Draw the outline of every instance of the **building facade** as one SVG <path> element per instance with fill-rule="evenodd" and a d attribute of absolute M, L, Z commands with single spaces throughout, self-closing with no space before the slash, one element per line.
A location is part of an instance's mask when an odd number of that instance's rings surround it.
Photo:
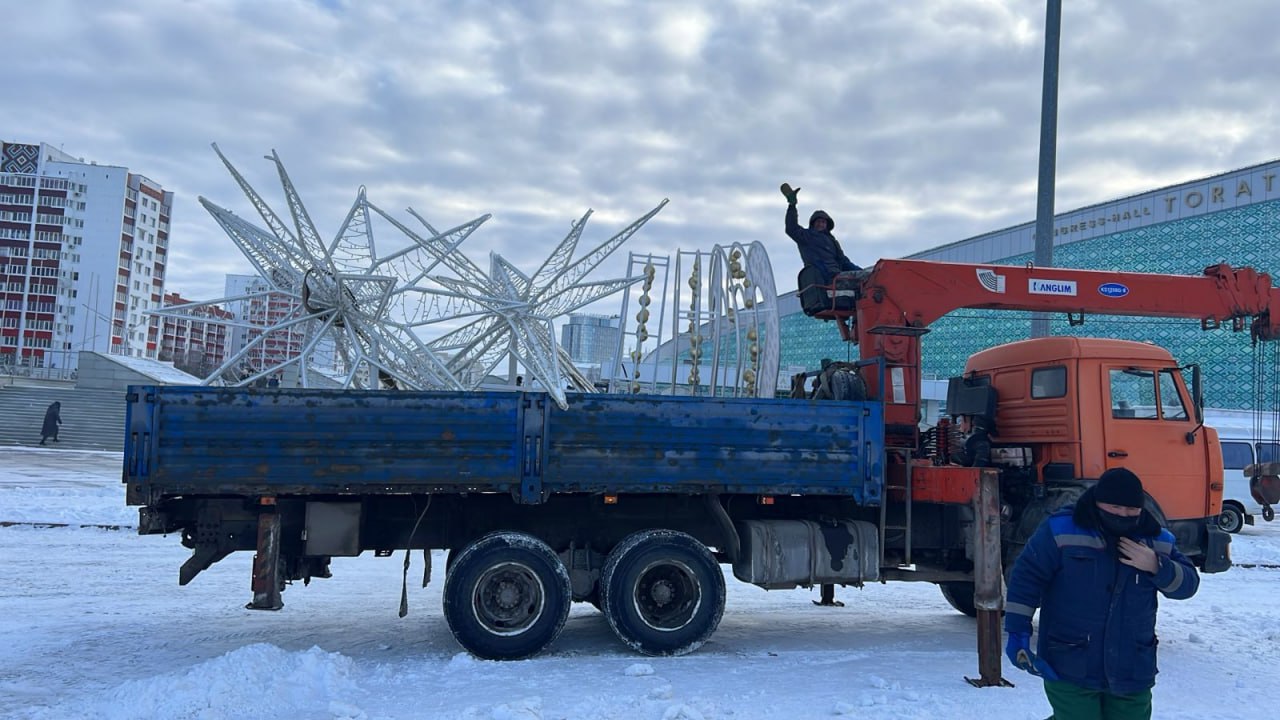
<path fill-rule="evenodd" d="M 618 344 L 620 336 L 619 320 L 617 316 L 608 316 L 576 313 L 570 315 L 568 321 L 561 329 L 561 346 L 576 363 L 603 365 L 612 362 L 618 351 Z"/>
<path fill-rule="evenodd" d="M 0 142 L 0 343 L 0 364 L 74 370 L 81 350 L 155 359 L 159 345 L 160 320 L 144 313 L 160 306 L 163 296 L 173 194 L 147 178 L 122 167 L 85 162 L 48 145 Z"/>
<path fill-rule="evenodd" d="M 1199 276 L 1205 267 L 1220 263 L 1252 267 L 1280 277 L 1280 159 L 1059 214 L 1054 221 L 1054 266 L 1086 269 Z M 1087 315 L 1082 326 L 1070 326 L 1064 317 L 1051 317 L 1051 333 L 1148 341 L 1167 349 L 1183 364 L 1198 363 L 1204 370 L 1206 405 L 1222 409 L 1258 409 L 1255 384 L 1272 382 L 1257 376 L 1255 356 L 1268 348 L 1253 348 L 1247 332 L 1233 332 L 1229 326 L 1205 332 L 1196 320 Z M 1001 311 L 960 310 L 935 323 L 923 340 L 923 376 L 944 378 L 962 374 L 967 357 L 980 350 L 1030 337 L 1030 314 Z M 856 356 L 857 347 L 842 342 L 834 325 L 803 316 L 794 292 L 779 299 L 783 364 L 816 367 L 822 357 L 843 360 Z M 1023 266 L 1034 259 L 1034 222 L 1030 222 L 935 248 L 910 257 L 917 259 Z"/>
<path fill-rule="evenodd" d="M 181 369 L 199 377 L 207 377 L 227 359 L 228 321 L 234 320 L 234 314 L 218 305 L 198 307 L 192 311 L 195 317 L 183 318 L 166 316 L 162 317 L 160 349 L 158 355 L 159 360 L 173 363 Z M 174 292 L 163 295 L 165 307 L 193 302 Z"/>
<path fill-rule="evenodd" d="M 297 316 L 301 307 L 294 297 L 274 292 L 266 280 L 256 275 L 228 275 L 225 279 L 225 296 L 242 298 L 228 303 L 227 309 L 238 319 L 255 327 L 233 326 L 228 335 L 228 358 L 249 348 L 236 371 L 243 376 L 252 375 L 269 367 L 281 364 L 300 355 L 307 340 L 305 324 L 294 325 L 282 330 L 264 332 L 265 328 Z"/>

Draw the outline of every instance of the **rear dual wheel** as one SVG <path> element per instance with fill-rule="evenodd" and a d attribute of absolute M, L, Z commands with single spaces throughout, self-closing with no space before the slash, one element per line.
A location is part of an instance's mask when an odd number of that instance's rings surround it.
<path fill-rule="evenodd" d="M 608 556 L 600 580 L 602 610 L 612 630 L 628 646 L 647 655 L 667 656 L 687 654 L 701 646 L 715 630 L 723 614 L 725 595 L 724 575 L 707 547 L 687 534 L 670 530 L 648 530 L 635 533 L 622 541 Z"/>
<path fill-rule="evenodd" d="M 514 532 L 498 532 L 485 536 L 465 547 L 455 558 L 452 552 L 444 588 L 444 613 L 455 639 L 467 650 L 479 658 L 504 660 L 522 659 L 536 654 L 558 637 L 568 616 L 572 596 L 569 576 L 559 557 L 541 540 L 526 534 Z"/>

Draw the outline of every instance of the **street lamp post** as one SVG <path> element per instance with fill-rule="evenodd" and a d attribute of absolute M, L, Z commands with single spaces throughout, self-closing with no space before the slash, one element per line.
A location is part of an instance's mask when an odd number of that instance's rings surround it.
<path fill-rule="evenodd" d="M 1035 229 L 1035 247 L 1034 262 L 1037 267 L 1051 267 L 1053 263 L 1053 231 L 1056 154 L 1057 99 L 1061 14 L 1062 0 L 1047 0 L 1040 143 L 1037 209 Z M 1031 326 L 1031 338 L 1049 336 L 1049 318 L 1047 313 L 1038 312 L 1033 314 Z"/>

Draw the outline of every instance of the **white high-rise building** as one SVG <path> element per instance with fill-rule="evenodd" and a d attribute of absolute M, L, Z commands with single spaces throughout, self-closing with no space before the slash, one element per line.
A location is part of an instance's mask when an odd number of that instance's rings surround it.
<path fill-rule="evenodd" d="M 51 146 L 0 142 L 0 307 L 0 363 L 74 370 L 80 350 L 156 358 L 161 320 L 144 312 L 162 305 L 173 194 L 147 178 L 122 167 L 87 163 Z"/>

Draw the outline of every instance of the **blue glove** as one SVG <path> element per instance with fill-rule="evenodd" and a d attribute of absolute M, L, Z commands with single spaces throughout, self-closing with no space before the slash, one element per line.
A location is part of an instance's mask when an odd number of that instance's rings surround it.
<path fill-rule="evenodd" d="M 1005 653 L 1014 666 L 1033 675 L 1052 681 L 1058 681 L 1059 677 L 1049 664 L 1031 651 L 1030 646 L 1030 633 L 1024 632 L 1009 632 Z"/>

